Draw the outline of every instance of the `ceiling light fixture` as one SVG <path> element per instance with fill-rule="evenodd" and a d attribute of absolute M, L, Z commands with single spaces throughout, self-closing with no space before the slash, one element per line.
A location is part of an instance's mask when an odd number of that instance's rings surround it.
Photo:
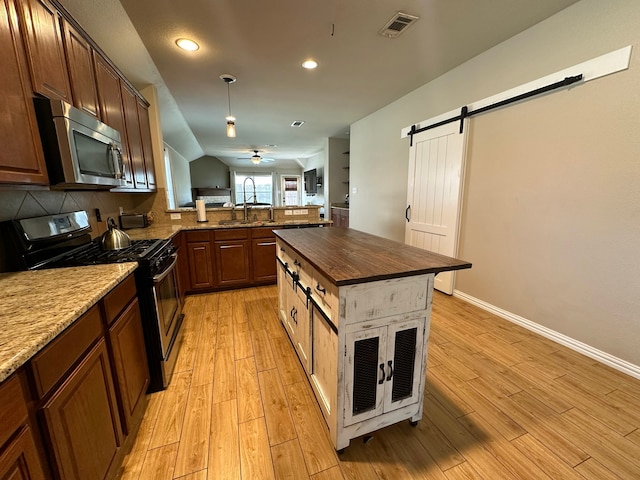
<path fill-rule="evenodd" d="M 252 163 L 256 165 L 260 164 L 261 160 L 262 160 L 260 156 L 258 154 L 258 150 L 254 150 L 254 156 L 251 157 L 251 159 Z"/>
<path fill-rule="evenodd" d="M 308 59 L 302 63 L 302 67 L 306 69 L 315 69 L 318 65 L 318 64 L 315 60 L 311 59 Z"/>
<path fill-rule="evenodd" d="M 219 78 L 223 80 L 227 84 L 228 102 L 228 115 L 226 118 L 226 133 L 227 137 L 231 138 L 235 138 L 236 136 L 235 122 L 236 118 L 231 114 L 230 89 L 230 84 L 236 82 L 236 77 L 230 74 L 222 74 Z"/>
<path fill-rule="evenodd" d="M 180 38 L 176 40 L 176 42 L 177 46 L 184 50 L 191 51 L 195 51 L 199 49 L 200 48 L 198 44 L 194 41 L 186 38 Z"/>

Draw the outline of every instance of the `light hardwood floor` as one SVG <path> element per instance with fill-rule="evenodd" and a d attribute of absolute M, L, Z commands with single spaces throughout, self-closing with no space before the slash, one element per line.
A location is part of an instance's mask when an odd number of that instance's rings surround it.
<path fill-rule="evenodd" d="M 133 450 L 125 460 L 122 479 L 245 479 L 304 479 L 323 480 L 346 479 L 562 479 L 640 479 L 640 382 L 457 299 L 435 292 L 433 305 L 424 416 L 416 428 L 405 421 L 374 433 L 372 440 L 355 439 L 342 455 L 337 455 L 330 444 L 323 418 L 290 342 L 276 316 L 277 289 L 273 286 L 187 297 L 186 305 L 185 340 L 171 386 L 166 391 L 153 393 Z"/>

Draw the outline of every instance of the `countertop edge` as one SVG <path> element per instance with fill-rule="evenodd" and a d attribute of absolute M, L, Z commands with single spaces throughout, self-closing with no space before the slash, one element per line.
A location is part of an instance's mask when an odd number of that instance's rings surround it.
<path fill-rule="evenodd" d="M 119 267 L 111 272 L 108 280 L 98 287 L 83 301 L 77 301 L 64 312 L 56 320 L 41 327 L 40 334 L 33 336 L 19 347 L 12 347 L 10 356 L 0 363 L 0 383 L 24 365 L 63 331 L 87 311 L 96 304 L 117 285 L 134 272 L 138 265 L 134 262 L 116 264 Z M 24 273 L 35 274 L 42 271 L 32 271 L 28 272 L 13 272 L 16 273 Z M 77 268 L 92 269 L 91 265 Z M 30 310 L 25 306 L 26 313 Z M 27 334 L 22 332 L 22 336 Z M 56 270 L 47 270 L 51 272 Z"/>

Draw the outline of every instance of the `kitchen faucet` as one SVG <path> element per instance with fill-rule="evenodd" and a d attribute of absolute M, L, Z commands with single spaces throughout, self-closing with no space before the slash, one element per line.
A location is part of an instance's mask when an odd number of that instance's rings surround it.
<path fill-rule="evenodd" d="M 249 179 L 253 185 L 253 201 L 254 205 L 257 201 L 256 194 L 256 187 L 254 179 L 251 177 L 246 177 L 243 182 L 243 200 L 244 222 L 248 224 L 248 211 L 246 191 L 246 183 Z"/>

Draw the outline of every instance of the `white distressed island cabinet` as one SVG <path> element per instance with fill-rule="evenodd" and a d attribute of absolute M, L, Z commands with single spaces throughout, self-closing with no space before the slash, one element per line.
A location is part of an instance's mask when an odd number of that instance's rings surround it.
<path fill-rule="evenodd" d="M 455 270 L 472 267 L 469 263 L 350 229 L 338 228 L 320 228 L 316 229 L 276 230 L 277 244 L 279 307 L 281 320 L 297 352 L 327 423 L 335 449 L 339 451 L 347 447 L 351 439 L 406 419 L 415 424 L 422 418 L 425 375 L 434 275 L 442 271 Z"/>

